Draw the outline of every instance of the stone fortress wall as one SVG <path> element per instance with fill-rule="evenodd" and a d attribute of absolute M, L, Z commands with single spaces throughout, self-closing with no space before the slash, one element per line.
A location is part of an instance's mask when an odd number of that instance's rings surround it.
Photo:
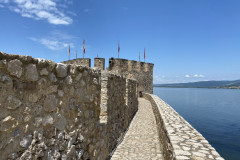
<path fill-rule="evenodd" d="M 105 59 L 103 58 L 94 58 L 94 67 L 98 68 L 102 70 L 105 70 Z"/>
<path fill-rule="evenodd" d="M 111 72 L 112 73 L 123 76 L 128 79 L 133 79 L 137 81 L 138 83 L 138 92 L 140 91 L 149 93 L 153 93 L 153 70 L 154 64 L 150 63 L 141 62 L 137 61 L 124 59 L 114 58 L 110 58 L 109 61 L 109 66 L 106 70 Z M 75 59 L 67 61 L 62 62 L 62 63 L 69 64 L 76 64 L 91 67 L 91 59 L 83 58 L 77 58 L 79 59 Z M 94 58 L 94 67 L 98 68 L 101 70 L 105 70 L 105 59 L 103 58 Z"/>
<path fill-rule="evenodd" d="M 105 70 L 104 58 L 95 58 L 94 68 L 89 68 L 91 65 L 91 59 L 81 59 L 81 58 L 60 63 L 55 63 L 51 61 L 42 59 L 35 59 L 29 56 L 10 55 L 0 51 L 0 151 L 1 159 L 18 159 L 22 160 L 29 159 L 63 159 L 104 160 L 108 158 L 112 151 L 122 138 L 138 108 L 138 91 L 144 91 L 143 96 L 151 102 L 157 124 L 160 143 L 162 147 L 163 155 L 165 160 L 184 159 L 214 159 L 221 160 L 223 159 L 199 132 L 198 132 L 172 108 L 155 95 L 150 94 L 153 88 L 152 84 L 153 64 L 127 60 L 109 58 L 109 68 Z"/>
<path fill-rule="evenodd" d="M 0 151 L 1 159 L 18 159 L 22 160 L 31 159 L 78 159 L 103 160 L 107 158 L 118 142 L 126 130 L 138 107 L 137 94 L 137 83 L 135 80 L 127 79 L 125 77 L 109 73 L 106 70 L 105 73 L 99 69 L 72 64 L 55 63 L 51 61 L 42 59 L 35 59 L 29 56 L 11 55 L 0 52 Z M 89 61 L 85 61 L 87 66 Z"/>
<path fill-rule="evenodd" d="M 113 71 L 128 78 L 134 79 L 137 80 L 138 84 L 138 91 L 146 92 L 149 93 L 153 93 L 153 68 L 154 64 L 150 63 L 147 63 L 136 61 L 124 59 L 118 59 L 110 58 L 109 61 L 109 71 Z"/>
<path fill-rule="evenodd" d="M 151 102 L 154 115 L 156 120 L 159 138 L 160 143 L 162 147 L 163 156 L 165 160 L 220 160 L 224 160 L 219 154 L 209 143 L 198 131 L 194 128 L 182 117 L 170 106 L 162 100 L 157 96 L 152 94 L 147 93 L 143 93 L 143 97 Z"/>
<path fill-rule="evenodd" d="M 61 63 L 68 64 L 72 64 L 84 66 L 91 67 L 91 59 L 89 58 L 79 58 L 71 60 L 61 62 Z"/>

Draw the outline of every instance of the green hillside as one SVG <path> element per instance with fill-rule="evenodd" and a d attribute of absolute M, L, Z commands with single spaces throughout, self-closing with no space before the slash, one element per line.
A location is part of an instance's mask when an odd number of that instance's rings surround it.
<path fill-rule="evenodd" d="M 203 81 L 197 82 L 183 83 L 167 84 L 154 84 L 154 87 L 166 87 L 183 88 L 240 88 L 240 80 L 235 80 L 233 81 Z"/>

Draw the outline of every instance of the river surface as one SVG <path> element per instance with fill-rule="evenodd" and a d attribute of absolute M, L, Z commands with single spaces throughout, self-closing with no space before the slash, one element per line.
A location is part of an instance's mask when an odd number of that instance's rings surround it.
<path fill-rule="evenodd" d="M 221 156 L 227 160 L 240 160 L 240 90 L 234 89 L 215 89 L 183 88 L 164 88 L 154 87 L 154 94 L 158 96 L 171 106 L 186 120 L 205 137 L 214 148 L 218 151 Z"/>

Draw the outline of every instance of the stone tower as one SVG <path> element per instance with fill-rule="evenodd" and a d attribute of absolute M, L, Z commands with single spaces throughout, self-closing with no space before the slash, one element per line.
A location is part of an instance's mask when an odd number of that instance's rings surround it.
<path fill-rule="evenodd" d="M 105 70 L 105 59 L 103 58 L 94 58 L 94 67 L 98 68 L 102 70 Z"/>
<path fill-rule="evenodd" d="M 66 61 L 64 61 L 61 63 L 68 64 L 74 64 L 84 66 L 91 67 L 91 59 L 89 58 L 79 58 L 75 59 Z"/>
<path fill-rule="evenodd" d="M 120 59 L 110 58 L 109 61 L 109 71 L 113 71 L 119 74 L 128 77 L 126 78 L 131 78 L 137 80 L 138 84 L 138 91 L 141 91 L 149 93 L 153 93 L 153 68 L 154 64 L 141 62 L 130 60 L 124 59 Z"/>

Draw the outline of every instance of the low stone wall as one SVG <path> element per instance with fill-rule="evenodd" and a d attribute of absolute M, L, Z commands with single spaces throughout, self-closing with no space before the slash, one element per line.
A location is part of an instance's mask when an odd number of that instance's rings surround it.
<path fill-rule="evenodd" d="M 108 140 L 110 143 L 108 144 L 109 152 L 113 151 L 112 150 L 120 140 L 127 128 L 138 108 L 137 82 L 135 80 L 127 79 L 121 76 L 113 74 L 109 74 L 108 72 L 104 71 L 102 71 L 101 84 L 102 82 L 101 95 L 101 102 L 100 121 L 102 124 L 106 124 L 107 128 L 108 132 L 109 130 L 108 136 Z"/>
<path fill-rule="evenodd" d="M 126 119 L 125 123 L 125 127 L 127 127 L 132 119 L 135 113 L 136 113 L 138 109 L 139 108 L 135 106 L 138 106 L 138 97 L 137 86 L 137 82 L 134 80 L 130 79 L 126 79 L 127 84 L 126 87 L 126 111 L 124 112 L 129 113 L 124 115 L 126 116 L 125 119 Z"/>
<path fill-rule="evenodd" d="M 76 58 L 78 59 L 74 59 L 66 61 L 61 62 L 61 63 L 68 64 L 72 64 L 84 66 L 89 67 L 91 67 L 91 59 L 89 58 Z"/>
<path fill-rule="evenodd" d="M 0 52 L 0 150 L 1 160 L 10 159 L 18 159 L 22 160 L 31 159 L 81 159 L 102 160 L 106 159 L 117 142 L 117 140 L 112 141 L 110 138 L 113 134 L 115 139 L 119 139 L 119 137 L 127 129 L 126 124 L 130 122 L 132 113 L 139 106 L 127 105 L 125 98 L 135 101 L 132 103 L 137 105 L 137 100 L 133 93 L 129 94 L 126 98 L 127 79 L 110 74 L 108 78 L 112 79 L 106 87 L 108 97 L 106 104 L 107 108 L 106 113 L 110 118 L 108 123 L 100 123 L 101 99 L 102 94 L 101 89 L 101 71 L 97 69 L 92 69 L 87 67 L 75 65 L 68 65 L 41 59 L 35 59 L 29 56 L 10 55 Z M 132 81 L 130 85 L 137 86 L 136 81 Z M 132 108 L 128 111 L 126 107 Z"/>
<path fill-rule="evenodd" d="M 170 106 L 167 104 L 157 96 L 155 95 L 144 93 L 143 97 L 151 102 L 156 120 L 157 124 L 160 141 L 162 145 L 163 155 L 166 160 L 183 160 L 181 159 L 201 160 L 212 159 L 221 160 L 223 159 L 209 143 L 207 140 L 182 117 Z"/>

